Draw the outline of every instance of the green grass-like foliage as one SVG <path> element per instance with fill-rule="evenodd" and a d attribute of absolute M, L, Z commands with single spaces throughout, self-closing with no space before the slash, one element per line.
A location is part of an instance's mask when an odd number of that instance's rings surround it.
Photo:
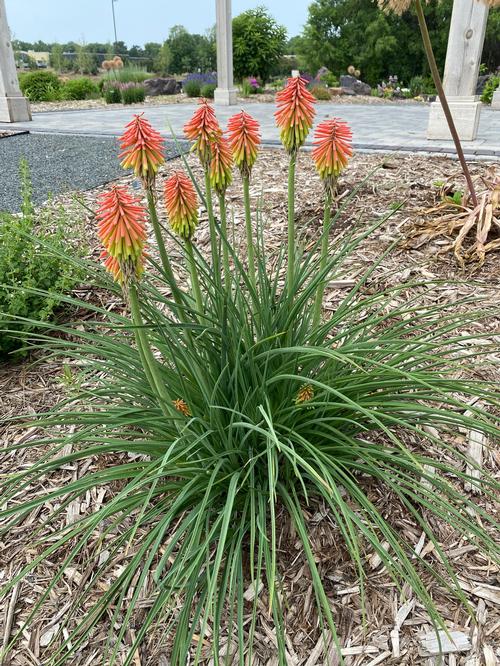
<path fill-rule="evenodd" d="M 183 85 L 183 90 L 188 97 L 199 97 L 201 93 L 201 85 L 200 81 L 196 80 L 186 80 Z"/>
<path fill-rule="evenodd" d="M 320 629 L 325 635 L 325 651 L 335 638 L 336 615 L 317 562 L 302 509 L 322 502 L 338 530 L 338 542 L 354 564 L 363 600 L 367 576 L 366 559 L 375 552 L 398 585 L 408 583 L 438 629 L 443 625 L 421 572 L 466 602 L 432 526 L 435 520 L 444 520 L 485 554 L 494 555 L 495 545 L 487 530 L 495 523 L 462 489 L 466 480 L 492 498 L 499 487 L 485 471 L 478 479 L 466 472 L 466 455 L 453 439 L 461 427 L 482 432 L 492 441 L 500 432 L 489 409 L 496 400 L 491 384 L 475 379 L 457 379 L 458 369 L 486 363 L 494 345 L 461 331 L 491 314 L 470 303 L 424 305 L 439 284 L 405 284 L 378 291 L 369 287 L 375 267 L 370 267 L 327 318 L 315 327 L 311 303 L 322 280 L 346 277 L 346 261 L 377 226 L 351 229 L 332 243 L 324 271 L 313 253 L 298 254 L 292 285 L 280 283 L 285 271 L 285 258 L 265 254 L 265 225 L 257 210 L 256 289 L 252 286 L 235 245 L 227 244 L 233 265 L 227 285 L 196 251 L 194 256 L 204 298 L 204 312 L 198 312 L 190 295 L 182 291 L 181 304 L 171 301 L 165 274 L 143 279 L 138 286 L 143 328 L 155 353 L 155 371 L 172 400 L 183 400 L 190 414 L 165 415 L 165 404 L 152 388 L 133 337 L 134 326 L 127 316 L 96 306 L 80 328 L 60 327 L 58 339 L 39 335 L 39 344 L 82 369 L 74 396 L 33 421 L 48 434 L 19 446 L 47 445 L 49 452 L 29 468 L 7 470 L 1 480 L 0 501 L 4 540 L 29 514 L 51 502 L 36 533 L 37 555 L 2 588 L 4 595 L 48 557 L 59 556 L 53 578 L 35 602 L 26 623 L 30 624 L 61 580 L 64 570 L 78 562 L 90 573 L 81 584 L 44 659 L 44 665 L 74 664 L 78 651 L 101 621 L 109 624 L 110 637 L 101 664 L 114 665 L 141 599 L 142 585 L 152 577 L 156 584 L 150 604 L 145 604 L 124 664 L 133 664 L 136 648 L 161 620 L 167 638 L 173 641 L 170 663 L 177 666 L 201 661 L 204 633 L 216 664 L 225 663 L 223 634 L 229 633 L 239 647 L 238 664 L 251 663 L 258 623 L 257 601 L 244 601 L 244 590 L 263 581 L 262 602 L 269 609 L 275 626 L 278 664 L 286 666 L 287 602 L 277 544 L 283 521 L 292 524 L 312 579 Z M 382 489 L 434 543 L 434 560 L 421 559 L 399 526 L 373 502 L 372 485 Z M 92 459 L 98 463 L 82 477 L 23 499 L 23 489 L 68 465 Z M 70 502 L 104 486 L 114 490 L 97 510 L 66 526 L 63 516 Z M 110 556 L 98 560 L 104 549 Z"/>
<path fill-rule="evenodd" d="M 57 75 L 49 71 L 33 71 L 20 74 L 19 81 L 20 88 L 24 95 L 32 102 L 53 101 L 60 99 L 61 86 L 61 82 Z"/>
<path fill-rule="evenodd" d="M 200 95 L 205 98 L 209 99 L 213 99 L 216 86 L 215 84 L 206 84 L 204 85 L 203 85 L 200 91 Z"/>
<path fill-rule="evenodd" d="M 130 83 L 128 84 L 123 84 L 121 87 L 121 92 L 122 102 L 125 104 L 129 104 L 140 103 L 144 101 L 146 96 L 146 91 L 144 86 L 138 84 Z"/>
<path fill-rule="evenodd" d="M 500 76 L 493 75 L 488 79 L 481 95 L 481 101 L 485 104 L 491 104 L 492 102 L 493 95 L 495 91 L 500 85 Z"/>
<path fill-rule="evenodd" d="M 112 81 L 117 81 L 121 83 L 141 83 L 152 76 L 147 70 L 131 65 L 111 70 L 109 72 L 105 73 L 102 79 L 103 82 Z"/>
<path fill-rule="evenodd" d="M 331 95 L 329 91 L 325 86 L 321 85 L 315 85 L 311 88 L 311 92 L 317 100 L 326 101 L 331 100 Z"/>
<path fill-rule="evenodd" d="M 61 89 L 61 98 L 67 100 L 83 100 L 92 98 L 98 96 L 98 87 L 92 80 L 86 77 L 78 77 L 80 78 L 70 79 L 64 83 Z"/>
<path fill-rule="evenodd" d="M 20 340 L 16 337 L 20 332 L 33 330 L 36 321 L 46 321 L 51 319 L 63 293 L 70 290 L 77 281 L 79 273 L 67 251 L 66 243 L 68 219 L 64 211 L 59 209 L 39 214 L 35 212 L 31 196 L 31 185 L 27 162 L 23 160 L 20 166 L 21 180 L 22 210 L 20 214 L 0 213 L 0 359 L 6 360 L 8 354 L 20 349 Z"/>

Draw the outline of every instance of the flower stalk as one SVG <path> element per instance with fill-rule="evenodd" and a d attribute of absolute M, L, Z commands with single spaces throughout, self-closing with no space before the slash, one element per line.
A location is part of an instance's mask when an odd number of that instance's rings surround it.
<path fill-rule="evenodd" d="M 261 141 L 258 122 L 243 110 L 229 119 L 228 124 L 229 139 L 235 164 L 239 168 L 242 179 L 243 187 L 247 249 L 247 256 L 249 280 L 254 290 L 256 289 L 256 281 L 255 258 L 251 213 L 250 193 L 249 189 L 251 170 L 257 158 L 258 150 Z"/>
<path fill-rule="evenodd" d="M 170 418 L 174 413 L 171 401 L 165 386 L 158 372 L 157 363 L 152 353 L 145 331 L 144 323 L 142 318 L 137 290 L 134 280 L 128 284 L 128 297 L 136 342 L 143 365 L 144 370 L 149 383 L 153 391 L 158 397 L 163 415 Z"/>
<path fill-rule="evenodd" d="M 329 236 L 331 225 L 331 211 L 332 201 L 336 194 L 337 180 L 340 174 L 347 165 L 349 158 L 353 155 L 352 144 L 352 133 L 348 123 L 338 118 L 332 118 L 318 124 L 314 136 L 314 148 L 312 152 L 312 157 L 325 189 L 325 204 L 319 270 L 323 278 L 317 286 L 313 314 L 313 326 L 317 327 L 320 323 L 323 300 L 327 276 L 323 275 L 327 265 L 329 242 Z"/>
<path fill-rule="evenodd" d="M 331 226 L 332 189 L 328 186 L 325 190 L 325 199 L 323 225 L 319 271 L 322 276 L 326 268 L 328 256 L 329 238 L 329 234 Z M 316 294 L 315 299 L 313 315 L 313 328 L 316 328 L 320 323 L 326 280 L 322 279 L 316 290 Z"/>
<path fill-rule="evenodd" d="M 198 202 L 196 192 L 192 182 L 184 173 L 179 171 L 174 173 L 165 183 L 165 204 L 167 213 L 172 230 L 180 236 L 184 242 L 186 257 L 191 278 L 191 288 L 197 311 L 202 315 L 204 310 L 196 264 L 193 249 L 192 238 L 198 223 Z"/>
<path fill-rule="evenodd" d="M 280 137 L 283 144 L 290 156 L 288 180 L 288 240 L 287 288 L 290 296 L 294 294 L 295 260 L 295 175 L 298 150 L 304 143 L 312 126 L 315 113 L 314 107 L 315 99 L 307 88 L 307 81 L 299 77 L 293 77 L 288 79 L 286 87 L 276 95 L 277 107 L 275 114 L 276 122 L 280 130 Z"/>

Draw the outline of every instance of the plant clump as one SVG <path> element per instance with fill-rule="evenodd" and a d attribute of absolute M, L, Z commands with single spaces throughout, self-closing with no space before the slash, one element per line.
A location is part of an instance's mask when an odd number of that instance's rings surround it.
<path fill-rule="evenodd" d="M 203 98 L 184 129 L 203 170 L 204 184 L 197 183 L 189 169 L 165 167 L 164 206 L 158 206 L 158 170 L 163 159 L 157 133 L 142 116 L 132 120 L 121 139 L 123 167 L 138 171 L 148 208 L 118 185 L 101 196 L 96 220 L 109 274 L 96 270 L 95 283 L 124 299 L 123 309 L 84 304 L 89 316 L 58 329 L 58 336 L 32 335 L 55 356 L 70 357 L 82 375 L 77 390 L 47 414 L 12 419 L 11 426 L 36 427 L 38 436 L 6 447 L 11 462 L 20 447 L 51 447 L 30 466 L 11 470 L 0 478 L 0 523 L 4 540 L 17 533 L 28 515 L 44 515 L 36 535 L 37 550 L 23 568 L 1 583 L 4 597 L 48 559 L 55 558 L 52 579 L 39 588 L 31 610 L 19 620 L 2 657 L 25 635 L 68 573 L 85 562 L 86 571 L 42 659 L 51 666 L 75 663 L 78 651 L 108 627 L 101 660 L 109 666 L 133 664 L 146 637 L 161 623 L 160 643 L 172 665 L 254 661 L 260 634 L 273 634 L 272 657 L 279 666 L 288 664 L 288 595 L 283 585 L 282 530 L 291 533 L 311 590 L 311 609 L 321 658 L 342 660 L 337 627 L 341 616 L 315 544 L 308 514 L 317 507 L 335 527 L 337 542 L 331 547 L 349 562 L 365 610 L 370 556 L 376 556 L 396 587 L 410 590 L 436 632 L 448 629 L 436 606 L 434 585 L 468 605 L 456 571 L 435 533 L 441 521 L 491 562 L 498 562 L 498 548 L 491 534 L 499 525 L 463 488 L 464 483 L 494 502 L 500 483 L 456 445 L 456 432 L 473 430 L 492 443 L 500 434 L 495 414 L 499 397 L 481 369 L 499 353 L 498 342 L 470 334 L 471 327 L 494 314 L 486 305 L 466 310 L 439 297 L 429 306 L 421 294 L 442 293 L 442 282 L 414 281 L 378 290 L 370 282 L 380 262 L 367 266 L 333 310 L 325 310 L 324 294 L 329 281 L 341 278 L 364 239 L 381 227 L 390 215 L 330 233 L 364 185 L 362 181 L 335 211 L 336 182 L 347 168 L 353 151 L 351 129 L 341 118 L 328 119 L 316 127 L 313 155 L 302 155 L 301 148 L 312 127 L 315 101 L 303 79 L 290 79 L 279 97 L 276 120 L 289 161 L 286 239 L 278 253 L 268 250 L 264 213 L 248 187 L 260 146 L 259 123 L 243 110 L 230 118 L 226 137 L 209 102 Z M 313 159 L 324 186 L 324 224 L 306 248 L 299 240 L 294 212 L 296 168 L 301 159 Z M 235 164 L 240 173 L 245 211 L 246 247 L 234 241 L 225 193 Z M 106 501 L 74 521 L 59 521 L 73 502 L 106 488 Z M 45 490 L 43 479 L 91 462 L 92 469 Z M 433 546 L 433 561 L 425 559 L 408 536 L 408 523 Z M 206 253 L 200 250 L 201 208 L 209 236 Z M 405 521 L 397 520 L 377 496 L 389 497 Z M 153 227 L 156 246 L 145 253 L 147 222 Z M 189 281 L 171 268 L 174 253 Z"/>

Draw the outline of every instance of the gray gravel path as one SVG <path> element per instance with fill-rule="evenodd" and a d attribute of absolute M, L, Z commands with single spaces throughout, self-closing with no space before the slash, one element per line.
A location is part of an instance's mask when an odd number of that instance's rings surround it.
<path fill-rule="evenodd" d="M 28 161 L 33 185 L 33 199 L 36 204 L 42 204 L 51 194 L 55 195 L 67 191 L 86 190 L 113 180 L 125 174 L 118 161 L 119 146 L 115 137 L 87 137 L 68 135 L 44 134 L 23 134 L 0 139 L 0 210 L 16 212 L 20 209 L 21 200 L 19 193 L 19 162 L 23 157 Z M 169 144 L 168 151 L 168 159 L 178 155 L 177 150 Z"/>

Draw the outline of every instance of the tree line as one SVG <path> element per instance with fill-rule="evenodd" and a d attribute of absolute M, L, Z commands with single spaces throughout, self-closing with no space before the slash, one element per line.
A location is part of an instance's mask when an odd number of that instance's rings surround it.
<path fill-rule="evenodd" d="M 272 76 L 284 76 L 294 67 L 313 74 L 324 65 L 337 76 L 345 72 L 350 65 L 360 70 L 362 79 L 373 85 L 394 73 L 405 83 L 414 77 L 428 75 L 428 68 L 420 37 L 416 16 L 411 11 L 398 16 L 381 12 L 373 0 L 313 0 L 309 6 L 307 20 L 302 33 L 289 39 L 285 27 L 278 24 L 265 7 L 261 6 L 244 12 L 233 19 L 233 56 L 235 76 L 238 81 L 247 76 L 257 76 L 264 82 Z M 40 41 L 33 44 L 17 40 L 13 43 L 16 50 L 50 51 L 52 66 L 60 71 L 73 70 L 86 74 L 96 72 L 103 59 L 118 55 L 149 70 L 163 75 L 214 71 L 216 67 L 216 50 L 215 27 L 202 35 L 190 33 L 184 26 L 176 25 L 170 29 L 167 39 L 163 43 L 149 42 L 142 46 L 134 45 L 129 48 L 123 41 L 112 44 L 70 42 L 65 44 L 57 44 Z M 441 0 L 441 2 L 425 4 L 425 14 L 438 63 L 442 71 L 444 65 L 453 0 Z M 491 9 L 487 26 L 482 61 L 486 70 L 493 71 L 500 65 L 500 9 Z"/>

